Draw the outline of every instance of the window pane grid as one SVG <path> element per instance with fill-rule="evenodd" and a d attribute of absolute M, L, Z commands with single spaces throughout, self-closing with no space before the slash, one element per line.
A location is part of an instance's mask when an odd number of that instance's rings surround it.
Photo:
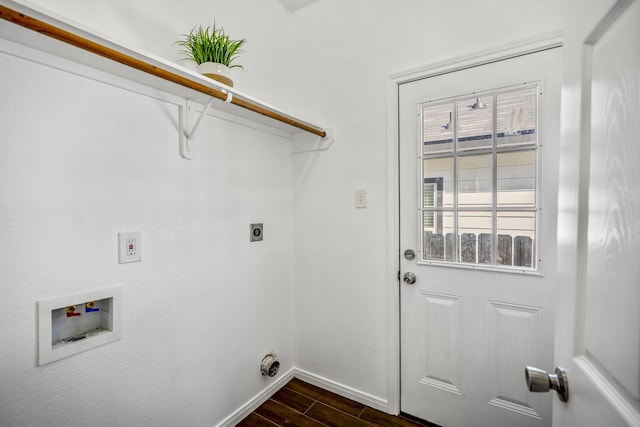
<path fill-rule="evenodd" d="M 423 183 L 421 216 L 422 230 L 422 260 L 468 265 L 488 266 L 501 268 L 536 269 L 535 250 L 537 207 L 537 86 L 531 85 L 524 88 L 511 89 L 422 106 L 423 141 L 421 154 Z M 439 179 L 440 184 L 433 184 Z"/>

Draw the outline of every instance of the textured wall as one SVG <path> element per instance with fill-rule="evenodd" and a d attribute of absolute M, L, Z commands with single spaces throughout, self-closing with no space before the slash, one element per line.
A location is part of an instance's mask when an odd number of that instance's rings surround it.
<path fill-rule="evenodd" d="M 387 259 L 388 233 L 391 226 L 387 213 L 387 118 L 386 79 L 388 75 L 562 29 L 560 9 L 562 4 L 551 0 L 539 2 L 500 0 L 481 2 L 463 0 L 445 1 L 405 0 L 349 1 L 321 0 L 293 14 L 297 61 L 293 66 L 296 78 L 295 110 L 302 114 L 312 112 L 321 122 L 336 125 L 339 140 L 327 152 L 295 155 L 294 160 L 294 210 L 297 367 L 376 396 L 387 398 L 387 333 L 388 287 L 395 285 L 386 281 L 387 267 L 391 261 Z M 354 210 L 353 191 L 361 188 L 368 189 L 369 208 Z"/>
<path fill-rule="evenodd" d="M 189 162 L 177 156 L 176 106 L 2 55 L 0 87 L 3 155 L 0 159 L 0 219 L 2 223 L 0 286 L 1 335 L 6 344 L 0 347 L 0 425 L 95 424 L 211 425 L 227 416 L 268 384 L 253 371 L 264 352 L 274 350 L 282 355 L 284 370 L 293 365 L 368 394 L 387 399 L 387 288 L 386 275 L 389 221 L 387 214 L 386 75 L 561 28 L 558 3 L 497 0 L 493 2 L 401 0 L 321 0 L 290 15 L 276 0 L 193 0 L 187 8 L 183 2 L 149 0 L 131 1 L 36 0 L 39 4 L 127 44 L 177 62 L 176 37 L 198 24 L 221 23 L 230 34 L 250 39 L 235 84 L 244 91 L 309 119 L 338 127 L 338 141 L 326 152 L 290 156 L 287 140 L 208 117 L 199 132 L 196 158 Z M 35 302 L 39 299 L 114 283 L 124 285 L 124 340 L 39 368 L 35 367 Z M 143 230 L 144 262 L 122 266 L 116 263 L 116 232 L 125 229 Z M 265 221 L 267 240 L 259 247 L 246 242 L 249 222 Z M 353 209 L 353 189 L 368 188 L 369 208 Z M 283 327 L 279 331 L 266 330 L 269 319 Z"/>
<path fill-rule="evenodd" d="M 293 367 L 291 168 L 290 141 L 285 138 L 207 116 L 194 142 L 194 160 L 186 161 L 178 155 L 177 109 L 175 105 L 0 53 L 0 117 L 3 153 L 0 157 L 0 314 L 0 426 L 99 425 L 173 425 L 210 426 L 218 423 L 274 381 L 260 376 L 259 363 L 264 355 L 274 349 L 281 358 L 283 373 Z M 117 284 L 123 285 L 122 340 L 37 368 L 36 302 L 41 299 Z M 117 264 L 117 231 L 142 230 L 143 258 L 141 263 Z M 265 223 L 265 241 L 249 244 L 249 223 Z M 117 17 L 104 14 L 101 31 L 106 32 Z M 83 8 L 74 18 L 93 17 L 96 9 Z M 282 12 L 275 4 L 273 20 Z M 146 19 L 161 21 L 158 15 Z M 272 37 L 283 37 L 277 30 Z"/>

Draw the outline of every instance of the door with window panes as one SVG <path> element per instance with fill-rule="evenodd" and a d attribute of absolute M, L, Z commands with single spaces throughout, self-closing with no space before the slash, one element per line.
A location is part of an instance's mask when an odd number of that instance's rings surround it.
<path fill-rule="evenodd" d="M 560 89 L 560 47 L 405 83 L 399 86 L 399 148 L 400 166 L 401 254 L 413 249 L 416 258 L 401 257 L 401 274 L 415 273 L 415 284 L 401 283 L 401 411 L 447 427 L 478 425 L 538 426 L 551 425 L 551 396 L 528 393 L 523 374 L 524 366 L 551 366 L 553 350 L 553 323 L 552 288 L 555 272 L 555 241 Z"/>

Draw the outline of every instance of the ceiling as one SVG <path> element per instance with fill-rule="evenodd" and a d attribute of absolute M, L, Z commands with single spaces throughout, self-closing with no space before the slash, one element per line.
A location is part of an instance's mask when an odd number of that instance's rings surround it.
<path fill-rule="evenodd" d="M 307 6 L 312 3 L 316 2 L 318 0 L 278 0 L 285 8 L 291 12 L 294 12 L 302 8 Z"/>

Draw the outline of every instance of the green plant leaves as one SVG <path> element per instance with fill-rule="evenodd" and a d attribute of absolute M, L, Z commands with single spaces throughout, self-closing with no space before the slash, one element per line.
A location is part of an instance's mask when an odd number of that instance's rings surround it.
<path fill-rule="evenodd" d="M 232 63 L 242 52 L 241 47 L 246 43 L 246 39 L 232 40 L 229 36 L 225 34 L 222 28 L 218 29 L 215 24 L 211 27 L 202 28 L 202 26 L 194 27 L 189 34 L 183 35 L 184 39 L 176 42 L 179 46 L 183 47 L 182 52 L 186 58 L 194 62 L 199 65 L 205 62 L 211 62 L 220 63 L 230 68 L 238 67 L 243 69 L 242 65 Z"/>

